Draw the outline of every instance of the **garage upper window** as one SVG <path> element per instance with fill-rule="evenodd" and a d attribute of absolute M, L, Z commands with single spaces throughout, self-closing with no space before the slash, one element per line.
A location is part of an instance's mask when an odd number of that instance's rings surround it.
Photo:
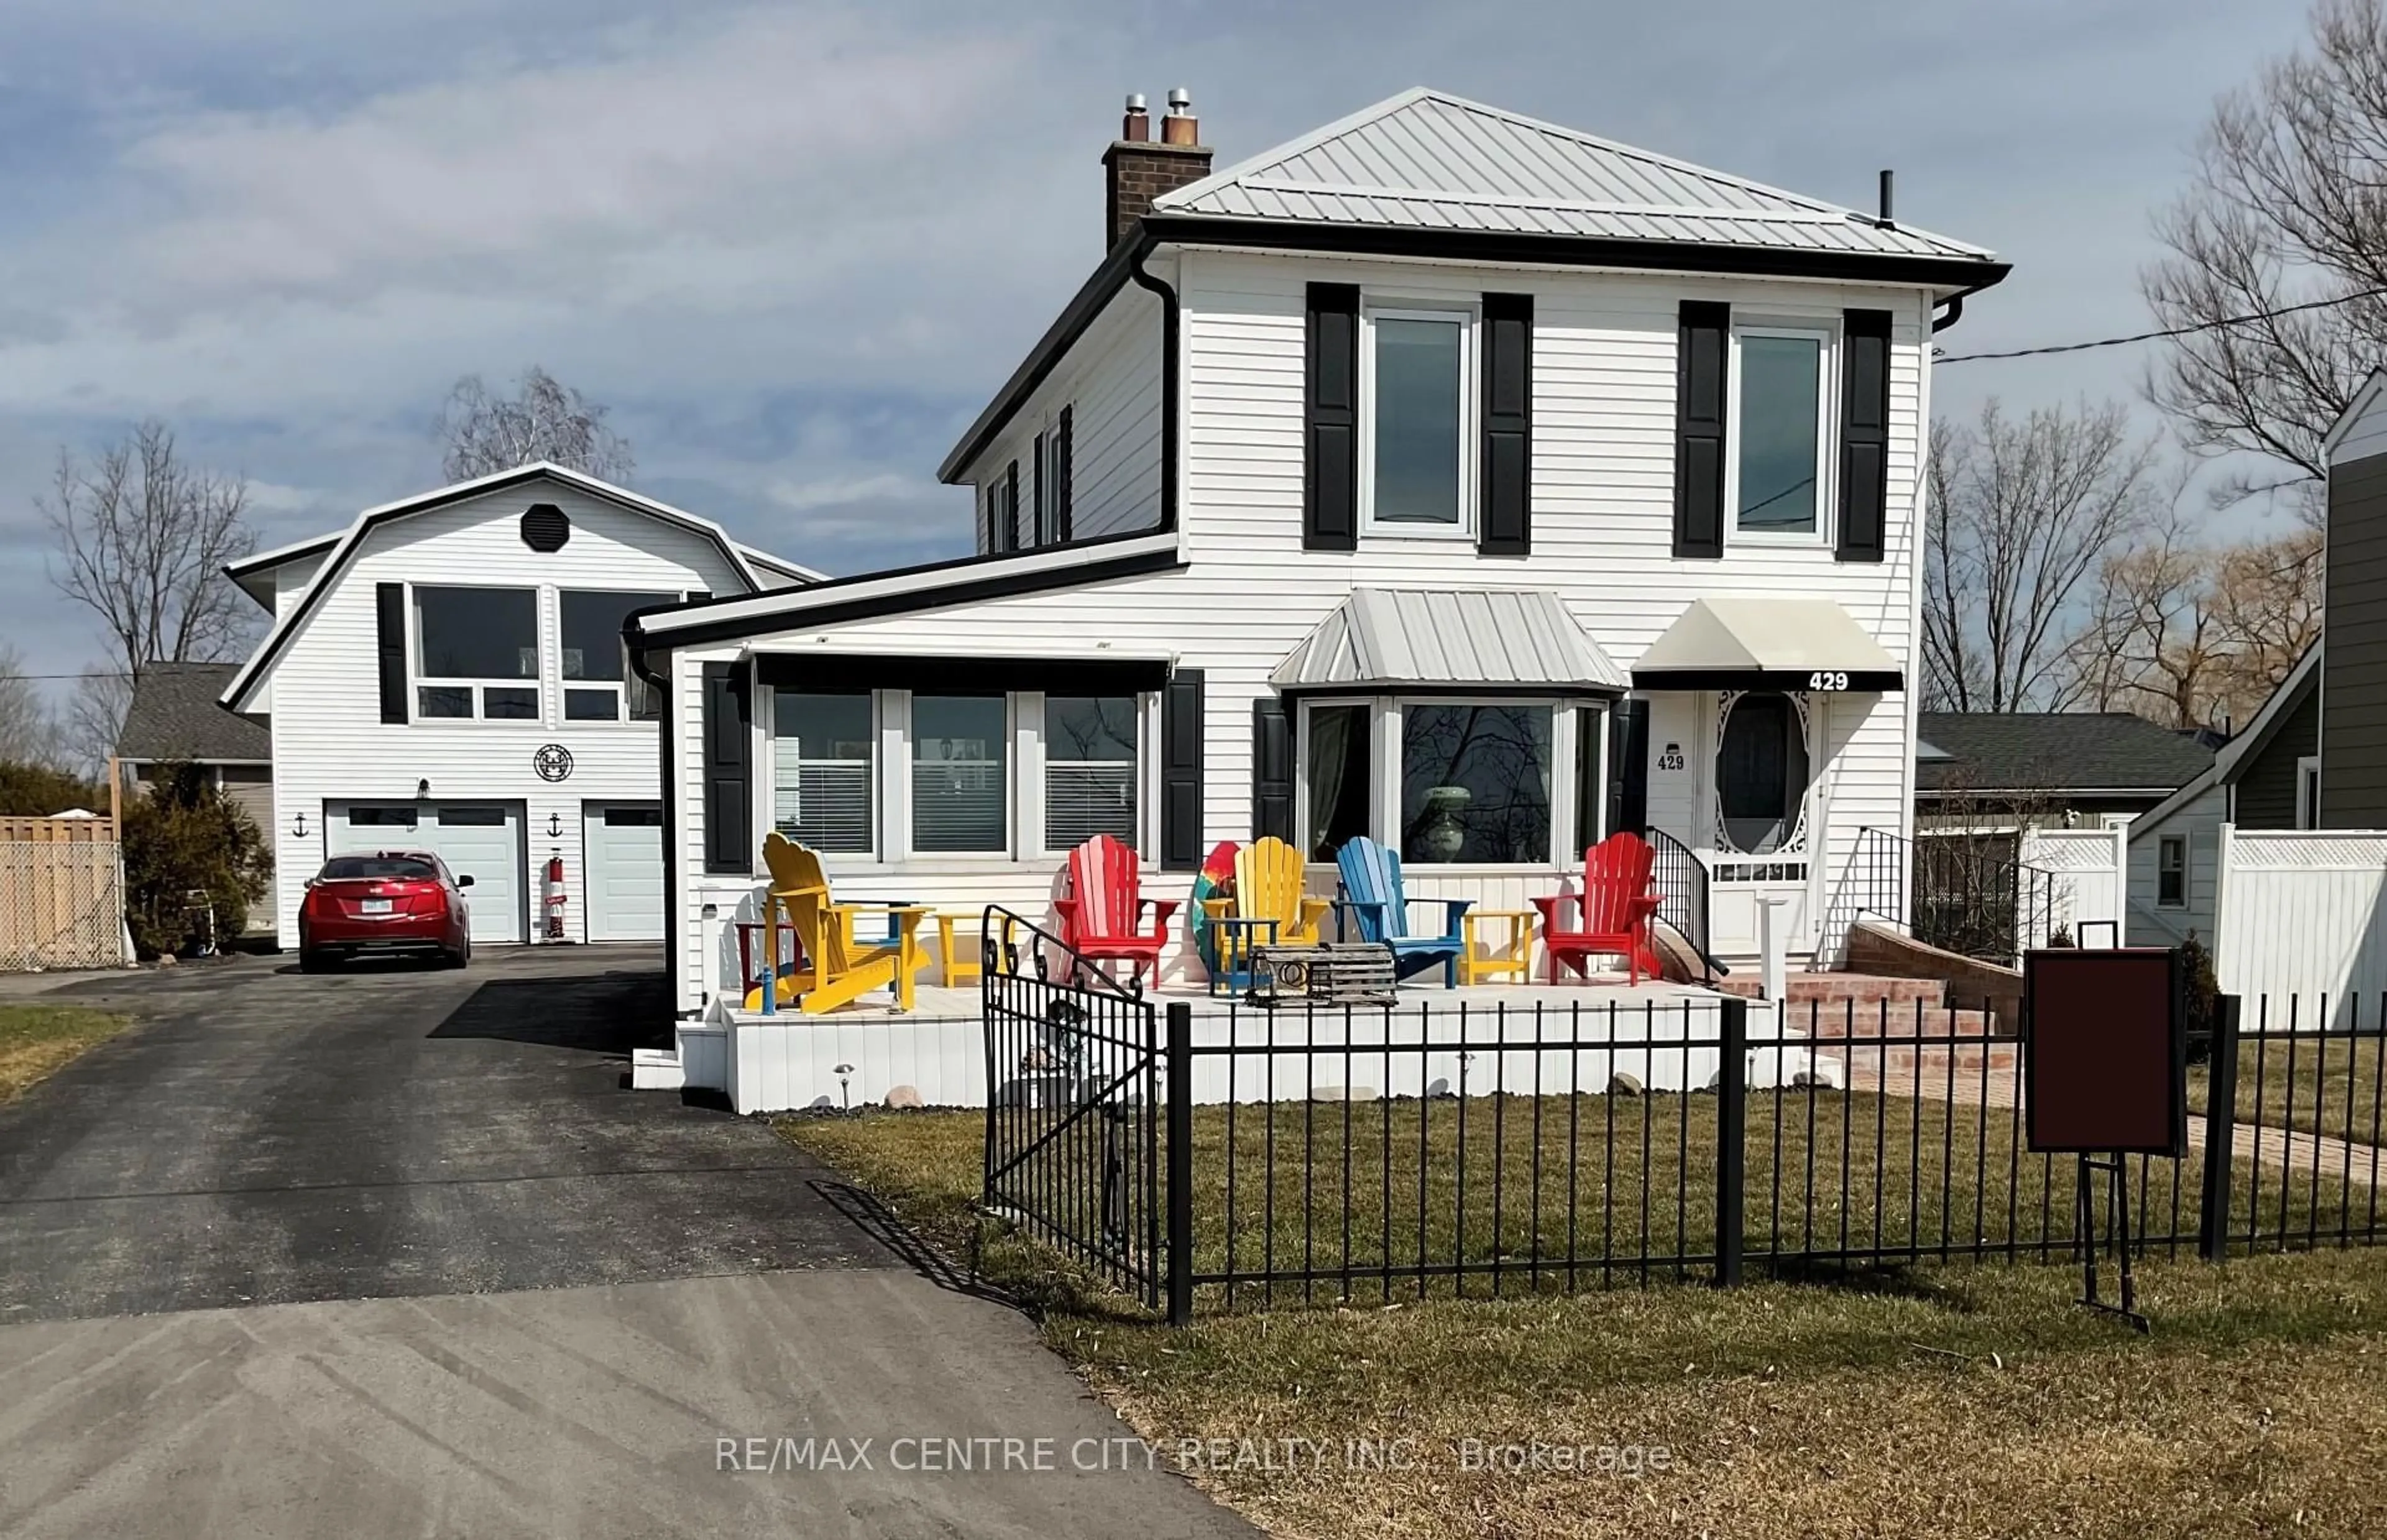
<path fill-rule="evenodd" d="M 676 593 L 566 591 L 560 593 L 561 667 L 567 721 L 653 720 L 660 713 L 654 691 L 627 666 L 623 629 L 627 617 L 637 610 L 676 601 Z"/>
<path fill-rule="evenodd" d="M 418 587 L 413 591 L 418 712 L 424 718 L 537 719 L 539 713 L 537 595 L 534 589 Z"/>

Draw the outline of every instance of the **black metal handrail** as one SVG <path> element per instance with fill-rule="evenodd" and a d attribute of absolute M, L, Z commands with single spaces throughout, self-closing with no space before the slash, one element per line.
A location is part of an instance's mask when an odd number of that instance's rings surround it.
<path fill-rule="evenodd" d="M 1848 933 L 1859 921 L 1869 916 L 1882 918 L 1925 944 L 2007 966 L 2018 966 L 2026 951 L 2049 944 L 2060 931 L 2061 875 L 2002 852 L 2006 835 L 1952 828 L 1915 841 L 1888 829 L 1861 828 L 1825 910 L 1813 966 L 1824 968 L 1843 955 Z"/>
<path fill-rule="evenodd" d="M 1652 826 L 1645 826 L 1638 833 L 1653 849 L 1652 889 L 1661 900 L 1657 917 L 1687 940 L 1700 959 L 1703 982 L 1711 982 L 1717 974 L 1730 971 L 1712 956 L 1709 926 L 1710 872 L 1696 852 L 1672 835 Z"/>

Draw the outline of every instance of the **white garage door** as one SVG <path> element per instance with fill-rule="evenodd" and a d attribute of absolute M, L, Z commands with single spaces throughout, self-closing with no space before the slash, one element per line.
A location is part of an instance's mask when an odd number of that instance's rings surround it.
<path fill-rule="evenodd" d="M 475 882 L 466 894 L 474 942 L 520 942 L 525 939 L 524 851 L 520 803 L 380 803 L 332 802 L 326 807 L 327 853 L 337 854 L 382 849 L 425 849 L 439 854 L 458 876 L 471 875 Z"/>
<path fill-rule="evenodd" d="M 585 808 L 586 894 L 588 906 L 588 937 L 591 941 L 659 940 L 663 933 L 663 814 L 659 803 L 589 803 Z"/>

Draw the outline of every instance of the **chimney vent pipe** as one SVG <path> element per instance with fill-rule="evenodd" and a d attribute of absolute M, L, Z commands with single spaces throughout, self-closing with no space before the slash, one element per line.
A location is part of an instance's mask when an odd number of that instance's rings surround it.
<path fill-rule="evenodd" d="M 1894 170 L 1883 169 L 1879 173 L 1879 185 L 1877 226 L 1887 229 L 1896 229 L 1894 214 Z"/>
<path fill-rule="evenodd" d="M 1147 142 L 1149 138 L 1149 120 L 1144 96 L 1141 94 L 1130 94 L 1126 99 L 1120 136 L 1121 141 L 1139 143 Z"/>

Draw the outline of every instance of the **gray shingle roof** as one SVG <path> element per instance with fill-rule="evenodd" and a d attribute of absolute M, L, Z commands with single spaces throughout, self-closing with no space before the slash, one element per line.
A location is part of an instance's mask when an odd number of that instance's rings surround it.
<path fill-rule="evenodd" d="M 1917 760 L 1917 784 L 1919 791 L 2032 789 L 2170 791 L 2212 766 L 2215 752 L 2194 739 L 2128 713 L 1921 713 L 1917 734 L 1949 756 L 1939 760 Z"/>
<path fill-rule="evenodd" d="M 1407 92 L 1155 200 L 1156 211 L 1282 221 L 1653 240 L 1836 252 L 1989 259 L 1982 248 L 1901 225 L 1888 226 L 1847 208 L 1422 87 Z"/>
<path fill-rule="evenodd" d="M 138 678 L 116 747 L 119 757 L 145 761 L 185 759 L 194 761 L 267 762 L 272 758 L 269 728 L 221 707 L 218 699 L 234 679 L 238 664 L 160 663 L 149 663 Z"/>

